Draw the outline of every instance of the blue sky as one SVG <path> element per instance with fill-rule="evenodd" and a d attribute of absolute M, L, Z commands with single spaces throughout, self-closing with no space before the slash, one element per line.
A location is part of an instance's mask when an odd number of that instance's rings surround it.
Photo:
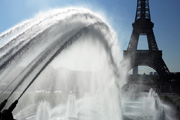
<path fill-rule="evenodd" d="M 131 24 L 134 22 L 136 9 L 137 0 L 0 0 L 0 32 L 1 33 L 15 25 L 23 21 L 31 18 L 41 11 L 44 11 L 55 8 L 74 7 L 82 7 L 87 8 L 93 11 L 104 15 L 109 23 L 115 31 L 117 33 L 120 46 L 122 51 L 126 49 L 132 32 L 132 28 Z M 175 72 L 180 71 L 180 37 L 179 39 L 180 31 L 180 0 L 150 0 L 151 21 L 155 23 L 154 32 L 159 49 L 163 51 L 163 58 L 170 71 Z M 147 42 L 141 41 L 145 38 L 141 36 L 139 45 L 139 49 L 147 48 Z"/>

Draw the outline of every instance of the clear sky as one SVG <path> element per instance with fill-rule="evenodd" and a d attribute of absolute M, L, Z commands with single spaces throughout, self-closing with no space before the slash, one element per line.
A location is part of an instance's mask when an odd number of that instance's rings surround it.
<path fill-rule="evenodd" d="M 128 45 L 132 31 L 132 26 L 130 25 L 134 22 L 137 3 L 137 0 L 0 0 L 0 33 L 1 33 L 15 25 L 23 21 L 31 18 L 41 11 L 44 11 L 55 8 L 74 7 L 82 7 L 87 8 L 95 12 L 102 14 L 115 31 L 117 33 L 119 42 L 121 49 L 121 51 L 126 49 Z M 151 21 L 155 23 L 154 32 L 159 49 L 163 51 L 163 58 L 170 71 L 175 72 L 180 72 L 180 37 L 179 39 L 180 31 L 180 0 L 150 0 Z M 140 43 L 138 48 L 141 49 L 147 48 L 147 42 L 143 42 L 147 39 L 143 37 L 140 38 Z M 143 41 L 141 40 L 146 39 Z"/>

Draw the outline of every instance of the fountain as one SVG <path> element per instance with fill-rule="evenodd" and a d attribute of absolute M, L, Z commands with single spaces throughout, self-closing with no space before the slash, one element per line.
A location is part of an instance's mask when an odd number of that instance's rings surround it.
<path fill-rule="evenodd" d="M 9 103 L 5 106 L 9 106 L 12 102 L 18 98 L 19 102 L 13 113 L 15 119 L 22 120 L 96 120 L 151 120 L 175 120 L 170 112 L 171 108 L 163 104 L 158 97 L 156 93 L 152 90 L 148 93 L 144 93 L 138 97 L 134 97 L 135 94 L 127 94 L 121 91 L 121 87 L 126 83 L 126 75 L 125 75 L 128 65 L 122 66 L 120 64 L 120 56 L 118 44 L 115 32 L 111 28 L 104 19 L 89 10 L 80 8 L 68 8 L 66 9 L 57 9 L 49 11 L 45 13 L 41 13 L 34 18 L 24 22 L 5 32 L 0 35 L 0 90 L 1 94 L 0 99 L 2 100 L 8 96 Z M 22 92 L 29 84 L 29 88 L 23 95 Z"/>

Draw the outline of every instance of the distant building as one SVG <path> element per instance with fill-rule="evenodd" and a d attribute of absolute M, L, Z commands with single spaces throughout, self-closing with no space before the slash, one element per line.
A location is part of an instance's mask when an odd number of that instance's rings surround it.
<path fill-rule="evenodd" d="M 153 75 L 153 72 L 150 72 L 149 75 Z"/>
<path fill-rule="evenodd" d="M 156 72 L 154 72 L 154 75 L 157 76 L 159 74 Z"/>

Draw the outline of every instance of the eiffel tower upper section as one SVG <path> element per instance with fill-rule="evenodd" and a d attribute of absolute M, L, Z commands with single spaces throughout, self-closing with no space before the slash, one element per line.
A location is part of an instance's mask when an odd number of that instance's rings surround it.
<path fill-rule="evenodd" d="M 139 35 L 143 35 L 143 34 L 150 38 L 149 40 L 148 38 L 148 44 L 149 50 L 159 50 L 156 42 L 155 39 L 153 31 L 154 23 L 151 22 L 151 19 L 149 5 L 149 0 L 137 0 L 137 5 L 135 21 L 132 25 L 133 27 L 133 34 L 132 34 L 130 42 L 128 46 L 127 50 L 137 50 L 137 46 L 139 37 Z M 137 38 L 136 39 L 136 40 L 133 39 Z"/>
<path fill-rule="evenodd" d="M 149 1 L 147 0 L 138 0 L 137 3 L 137 8 L 135 20 L 137 22 L 138 21 L 151 20 L 150 12 L 149 5 Z"/>

